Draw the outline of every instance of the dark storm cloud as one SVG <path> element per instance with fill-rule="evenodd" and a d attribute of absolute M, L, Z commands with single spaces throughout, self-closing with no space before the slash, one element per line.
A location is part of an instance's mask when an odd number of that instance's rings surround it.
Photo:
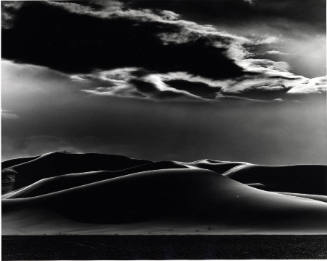
<path fill-rule="evenodd" d="M 307 77 L 317 77 L 326 74 L 326 0 L 255 0 L 251 1 L 235 0 L 173 0 L 161 1 L 139 0 L 130 0 L 130 5 L 135 8 L 149 8 L 168 9 L 176 12 L 182 14 L 183 19 L 193 20 L 199 23 L 209 23 L 214 25 L 221 30 L 226 30 L 241 35 L 249 37 L 260 38 L 274 35 L 275 41 L 267 44 L 249 46 L 253 54 L 258 58 L 262 58 L 271 59 L 276 61 L 281 60 L 287 61 L 290 65 L 290 69 L 293 73 L 300 74 Z M 271 51 L 275 51 L 273 56 Z"/>
<path fill-rule="evenodd" d="M 289 67 L 287 63 L 256 56 L 255 51 L 276 41 L 274 37 L 246 38 L 221 31 L 211 25 L 205 25 L 182 19 L 174 12 L 162 9 L 166 8 L 174 10 L 179 6 L 184 6 L 185 10 L 189 8 L 198 8 L 200 15 L 202 10 L 214 8 L 220 10 L 219 5 L 224 4 L 224 16 L 232 17 L 242 10 L 244 19 L 252 9 L 267 10 L 267 16 L 272 16 L 275 9 L 284 9 L 289 7 L 292 1 L 274 2 L 263 0 L 259 1 L 190 1 L 186 5 L 185 1 L 129 1 L 125 3 L 117 1 L 93 1 L 77 3 L 67 2 L 28 2 L 15 6 L 8 5 L 7 25 L 3 31 L 3 58 L 46 66 L 69 74 L 72 80 L 86 82 L 88 87 L 82 90 L 88 94 L 153 99 L 192 99 L 207 100 L 218 99 L 225 96 L 234 96 L 258 99 L 272 99 L 286 97 L 289 92 L 298 93 L 323 93 L 327 90 L 325 82 L 318 87 L 309 79 L 289 72 Z M 155 9 L 143 9 L 147 7 Z"/>
<path fill-rule="evenodd" d="M 30 2 L 24 4 L 19 10 L 16 16 L 15 25 L 10 29 L 3 31 L 3 56 L 8 59 L 48 66 L 54 69 L 70 73 L 77 72 L 89 72 L 94 69 L 111 69 L 119 67 L 131 67 L 136 66 L 159 72 L 182 71 L 187 71 L 194 74 L 214 78 L 226 78 L 239 76 L 243 74 L 243 69 L 233 62 L 231 57 L 224 54 L 228 51 L 229 45 L 233 43 L 233 38 L 216 35 L 205 37 L 194 30 L 193 34 L 194 39 L 176 43 L 167 38 L 174 33 L 179 35 L 184 28 L 178 23 L 171 23 L 160 21 L 167 18 L 149 13 L 139 17 L 131 12 L 125 16 L 117 11 L 110 17 L 102 18 L 100 13 L 89 12 L 77 9 L 77 5 L 63 6 L 69 8 L 70 12 L 60 6 L 56 6 L 38 2 Z M 215 47 L 211 41 L 221 42 L 221 47 Z M 166 42 L 160 39 L 160 34 L 167 39 Z"/>
<path fill-rule="evenodd" d="M 214 21 L 217 23 L 223 23 L 238 24 L 244 22 L 249 23 L 255 21 L 259 21 L 262 23 L 273 20 L 278 21 L 283 21 L 285 22 L 278 25 L 286 30 L 287 30 L 289 26 L 285 21 L 290 21 L 304 23 L 314 27 L 318 30 L 324 32 L 326 27 L 325 22 L 326 0 L 273 0 L 254 0 L 250 1 L 238 0 L 208 0 L 204 1 L 198 0 L 168 0 L 162 1 L 140 0 L 130 0 L 129 3 L 133 8 L 149 8 L 166 9 L 185 14 L 206 21 Z"/>

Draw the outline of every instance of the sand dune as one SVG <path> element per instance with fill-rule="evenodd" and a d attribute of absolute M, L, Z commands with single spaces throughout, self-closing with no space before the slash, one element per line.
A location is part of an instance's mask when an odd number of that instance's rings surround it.
<path fill-rule="evenodd" d="M 113 226 L 124 224 L 131 228 L 132 224 L 142 224 L 143 232 L 150 228 L 164 226 L 172 228 L 173 233 L 177 233 L 186 224 L 190 224 L 194 227 L 211 225 L 216 233 L 229 233 L 233 231 L 245 231 L 253 233 L 275 233 L 296 232 L 327 233 L 327 201 L 324 195 L 326 188 L 321 183 L 326 180 L 325 166 L 301 166 L 267 167 L 238 162 L 229 162 L 206 160 L 186 163 L 169 161 L 155 162 L 132 159 L 114 155 L 53 153 L 38 157 L 9 167 L 4 172 L 14 171 L 19 180 L 19 188 L 4 195 L 2 199 L 5 231 L 9 233 L 21 233 L 22 227 L 27 234 L 31 232 L 30 228 L 42 220 L 48 220 L 40 231 L 67 232 L 69 227 L 89 233 L 96 231 L 112 231 Z M 266 190 L 266 186 L 270 190 L 276 187 L 276 192 Z M 25 222 L 24 215 L 29 215 Z M 193 230 L 187 229 L 186 234 Z M 59 227 L 54 226 L 61 223 Z"/>
<path fill-rule="evenodd" d="M 150 163 L 151 161 L 133 159 L 128 157 L 117 155 L 108 155 L 92 153 L 82 154 L 75 154 L 63 152 L 55 152 L 42 155 L 38 157 L 23 159 L 21 164 L 12 165 L 13 160 L 4 162 L 2 164 L 4 168 L 3 175 L 4 178 L 14 174 L 14 188 L 19 188 L 30 184 L 41 179 L 70 173 L 100 170 L 121 170 Z M 5 168 L 6 164 L 11 166 L 9 168 Z"/>

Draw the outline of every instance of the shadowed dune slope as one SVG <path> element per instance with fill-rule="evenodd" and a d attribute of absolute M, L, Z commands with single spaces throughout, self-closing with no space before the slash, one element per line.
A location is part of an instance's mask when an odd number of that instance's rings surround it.
<path fill-rule="evenodd" d="M 273 166 L 243 165 L 226 172 L 223 175 L 243 183 L 260 183 L 264 185 L 265 190 L 291 192 L 298 193 L 327 195 L 327 166 L 317 165 L 306 165 L 284 166 Z"/>

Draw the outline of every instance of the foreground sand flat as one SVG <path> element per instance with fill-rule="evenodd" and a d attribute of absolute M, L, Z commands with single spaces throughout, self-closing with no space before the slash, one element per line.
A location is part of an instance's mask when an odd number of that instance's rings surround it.
<path fill-rule="evenodd" d="M 66 235 L 62 236 L 4 236 L 3 243 L 3 260 L 108 260 L 115 259 L 122 260 L 149 259 L 153 260 L 176 259 L 192 260 L 197 259 L 327 259 L 327 236 L 319 235 L 189 235 L 185 236 L 181 235 L 130 235 L 126 236 L 122 235 L 109 235 L 101 236 L 89 235 L 69 236 Z"/>

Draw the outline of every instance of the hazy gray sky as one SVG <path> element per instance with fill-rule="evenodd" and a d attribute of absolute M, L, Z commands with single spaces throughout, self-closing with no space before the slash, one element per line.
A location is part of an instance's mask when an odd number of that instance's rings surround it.
<path fill-rule="evenodd" d="M 131 156 L 158 160 L 162 159 L 193 160 L 204 158 L 244 161 L 269 164 L 310 163 L 327 163 L 326 78 L 325 1 L 317 1 L 270 0 L 245 1 L 241 0 L 197 1 L 147 1 L 136 0 L 127 2 L 113 1 L 87 1 L 78 3 L 62 2 L 3 2 L 2 121 L 2 159 L 33 155 L 56 150 L 126 154 Z"/>
<path fill-rule="evenodd" d="M 326 149 L 327 145 L 326 107 L 323 99 L 310 99 L 303 101 L 281 102 L 258 102 L 242 100 L 227 100 L 212 103 L 202 102 L 176 102 L 149 101 L 140 99 L 122 98 L 93 95 L 80 91 L 88 87 L 83 83 L 73 81 L 65 75 L 42 67 L 27 65 L 18 65 L 11 62 L 2 62 L 3 88 L 2 96 L 3 106 L 7 110 L 3 113 L 2 128 L 2 155 L 4 159 L 19 156 L 33 155 L 53 150 L 88 151 L 126 154 L 132 156 L 159 160 L 163 159 L 194 160 L 200 158 L 246 161 L 271 164 L 304 163 L 326 163 L 327 155 Z"/>

